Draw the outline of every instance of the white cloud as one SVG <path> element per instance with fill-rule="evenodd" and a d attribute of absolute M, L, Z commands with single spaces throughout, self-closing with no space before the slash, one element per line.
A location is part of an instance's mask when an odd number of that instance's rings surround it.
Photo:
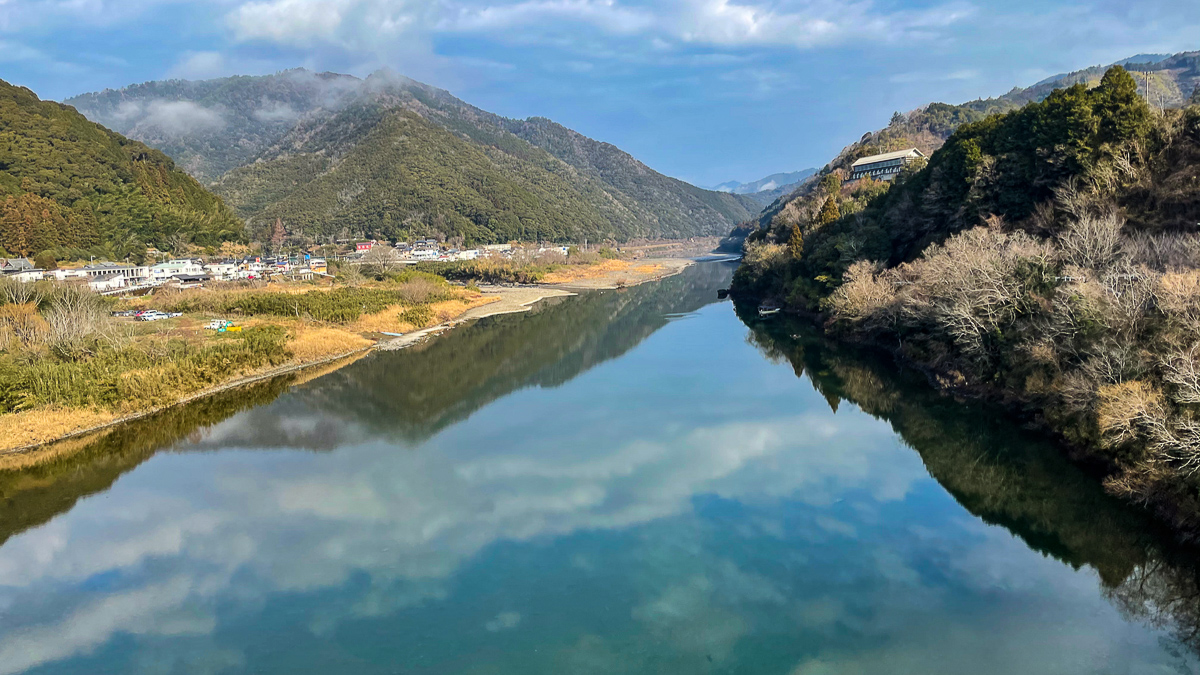
<path fill-rule="evenodd" d="M 821 3 L 806 1 L 779 4 L 739 3 L 728 0 L 677 0 L 651 5 L 630 6 L 613 0 L 523 0 L 515 3 L 433 2 L 426 0 L 255 0 L 234 8 L 226 18 L 236 40 L 263 41 L 296 46 L 331 44 L 347 48 L 385 50 L 396 37 L 416 38 L 437 33 L 485 33 L 497 38 L 534 41 L 556 35 L 571 41 L 581 25 L 615 37 L 640 36 L 666 47 L 676 42 L 727 47 L 772 46 L 805 49 L 863 41 L 897 43 L 932 37 L 973 14 L 973 7 L 958 1 L 919 10 L 887 11 L 866 0 Z"/>
<path fill-rule="evenodd" d="M 284 102 L 264 100 L 262 106 L 253 113 L 254 117 L 260 121 L 270 123 L 281 123 L 294 121 L 300 117 L 300 113 Z"/>
<path fill-rule="evenodd" d="M 346 11 L 356 4 L 353 0 L 265 0 L 243 4 L 228 15 L 228 22 L 238 40 L 263 40 L 288 44 L 304 44 L 314 40 L 332 40 L 341 25 Z"/>
<path fill-rule="evenodd" d="M 169 136 L 181 136 L 218 130 L 224 126 L 224 120 L 218 111 L 187 101 L 164 101 L 160 100 L 149 103 L 140 124 L 154 128 Z"/>

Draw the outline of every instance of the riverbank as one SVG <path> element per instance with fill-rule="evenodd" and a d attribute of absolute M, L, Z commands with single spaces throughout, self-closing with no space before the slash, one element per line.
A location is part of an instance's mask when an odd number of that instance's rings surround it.
<path fill-rule="evenodd" d="M 31 460 L 25 456 L 58 441 L 96 436 L 116 426 L 239 387 L 288 374 L 350 363 L 374 349 L 395 350 L 419 344 L 459 325 L 495 315 L 523 312 L 545 299 L 571 296 L 583 290 L 615 289 L 658 280 L 683 271 L 692 261 L 675 259 L 656 259 L 636 261 L 609 261 L 597 265 L 575 268 L 538 284 L 522 286 L 487 286 L 459 291 L 459 297 L 431 304 L 429 311 L 438 323 L 420 329 L 397 319 L 395 306 L 364 316 L 349 324 L 340 325 L 294 319 L 256 318 L 241 322 L 246 330 L 267 325 L 280 326 L 289 332 L 287 347 L 292 356 L 285 364 L 232 373 L 229 379 L 172 401 L 168 404 L 134 411 L 113 411 L 71 407 L 47 407 L 0 415 L 0 459 L 25 465 Z M 201 318 L 183 317 L 170 326 L 181 334 L 201 332 Z"/>

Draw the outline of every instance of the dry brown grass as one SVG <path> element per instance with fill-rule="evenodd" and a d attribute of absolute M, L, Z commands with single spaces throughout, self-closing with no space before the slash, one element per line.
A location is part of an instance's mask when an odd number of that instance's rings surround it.
<path fill-rule="evenodd" d="M 403 305 L 392 305 L 377 313 L 363 315 L 348 329 L 361 333 L 400 332 L 400 324 L 397 319 L 397 314 L 403 310 Z"/>
<path fill-rule="evenodd" d="M 603 262 L 591 265 L 570 266 L 548 274 L 542 279 L 541 283 L 553 284 L 566 283 L 583 279 L 590 279 L 602 277 L 614 272 L 626 271 L 631 267 L 631 263 L 623 260 L 607 260 Z"/>
<path fill-rule="evenodd" d="M 376 313 L 362 316 L 347 329 L 360 333 L 373 333 L 392 332 L 405 333 L 427 327 L 427 325 L 418 326 L 399 320 L 399 316 L 405 309 L 404 305 L 396 304 Z M 497 296 L 486 296 L 461 290 L 458 297 L 429 305 L 434 320 L 430 325 L 455 319 L 470 309 L 498 301 Z"/>
<path fill-rule="evenodd" d="M 287 348 L 293 353 L 295 362 L 304 363 L 364 349 L 372 344 L 372 341 L 353 332 L 337 328 L 313 326 L 302 328 L 294 332 L 292 339 L 288 343 Z"/>
<path fill-rule="evenodd" d="M 121 416 L 117 412 L 102 412 L 86 409 L 43 408 L 35 410 L 0 415 L 0 452 L 17 448 L 43 443 L 91 428 L 112 422 Z"/>

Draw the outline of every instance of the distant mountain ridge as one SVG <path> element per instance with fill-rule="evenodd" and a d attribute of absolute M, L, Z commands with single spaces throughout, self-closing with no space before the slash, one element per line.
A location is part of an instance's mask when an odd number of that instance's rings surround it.
<path fill-rule="evenodd" d="M 508 119 L 467 104 L 445 91 L 384 70 L 365 78 L 293 69 L 269 76 L 224 78 L 199 82 L 176 81 L 152 82 L 68 99 L 84 114 L 171 153 L 197 175 L 206 179 L 258 232 L 280 217 L 291 232 L 313 239 L 352 235 L 397 238 L 428 235 L 458 236 L 473 242 L 515 239 L 588 240 L 698 236 L 722 233 L 762 208 L 747 196 L 708 191 L 658 173 L 609 143 L 598 142 L 544 118 Z"/>
<path fill-rule="evenodd" d="M 817 169 L 812 168 L 799 171 L 773 174 L 753 182 L 745 183 L 730 181 L 720 184 L 709 189 L 716 191 L 749 196 L 764 207 L 772 202 L 783 194 L 789 192 L 804 180 L 817 173 Z"/>

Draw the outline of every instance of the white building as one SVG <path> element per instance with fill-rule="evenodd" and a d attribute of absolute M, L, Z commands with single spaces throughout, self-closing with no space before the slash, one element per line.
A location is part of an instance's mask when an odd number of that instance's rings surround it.
<path fill-rule="evenodd" d="M 61 268 L 48 271 L 44 274 L 44 278 L 50 279 L 51 278 L 57 281 L 65 281 L 73 279 L 86 279 L 91 276 L 84 268 Z"/>
<path fill-rule="evenodd" d="M 439 252 L 436 248 L 432 249 L 423 248 L 421 249 L 414 249 L 411 255 L 412 259 L 420 261 L 436 260 L 439 256 Z"/>
<path fill-rule="evenodd" d="M 14 279 L 23 283 L 31 282 L 40 280 L 44 278 L 44 270 L 31 267 L 30 268 L 12 269 L 0 269 L 0 277 L 7 279 Z"/>
<path fill-rule="evenodd" d="M 890 181 L 900 174 L 907 165 L 919 159 L 924 159 L 925 155 L 915 148 L 865 157 L 856 160 L 852 165 L 850 180 L 856 180 L 868 176 L 876 180 Z"/>
<path fill-rule="evenodd" d="M 124 276 L 118 272 L 114 272 L 96 276 L 89 276 L 87 284 L 91 290 L 98 292 L 103 292 L 115 290 L 125 287 L 128 277 Z"/>
<path fill-rule="evenodd" d="M 238 266 L 230 262 L 223 262 L 219 263 L 210 263 L 203 265 L 203 270 L 213 278 L 221 280 L 232 280 L 238 278 Z"/>
<path fill-rule="evenodd" d="M 116 274 L 124 278 L 133 285 L 144 282 L 151 277 L 150 268 L 146 266 L 140 266 L 109 262 L 98 262 L 83 267 L 82 269 L 90 279 Z"/>
<path fill-rule="evenodd" d="M 154 282 L 163 282 L 178 275 L 195 276 L 201 276 L 205 274 L 203 266 L 197 261 L 189 259 L 178 259 L 155 265 L 149 269 L 151 278 Z"/>

